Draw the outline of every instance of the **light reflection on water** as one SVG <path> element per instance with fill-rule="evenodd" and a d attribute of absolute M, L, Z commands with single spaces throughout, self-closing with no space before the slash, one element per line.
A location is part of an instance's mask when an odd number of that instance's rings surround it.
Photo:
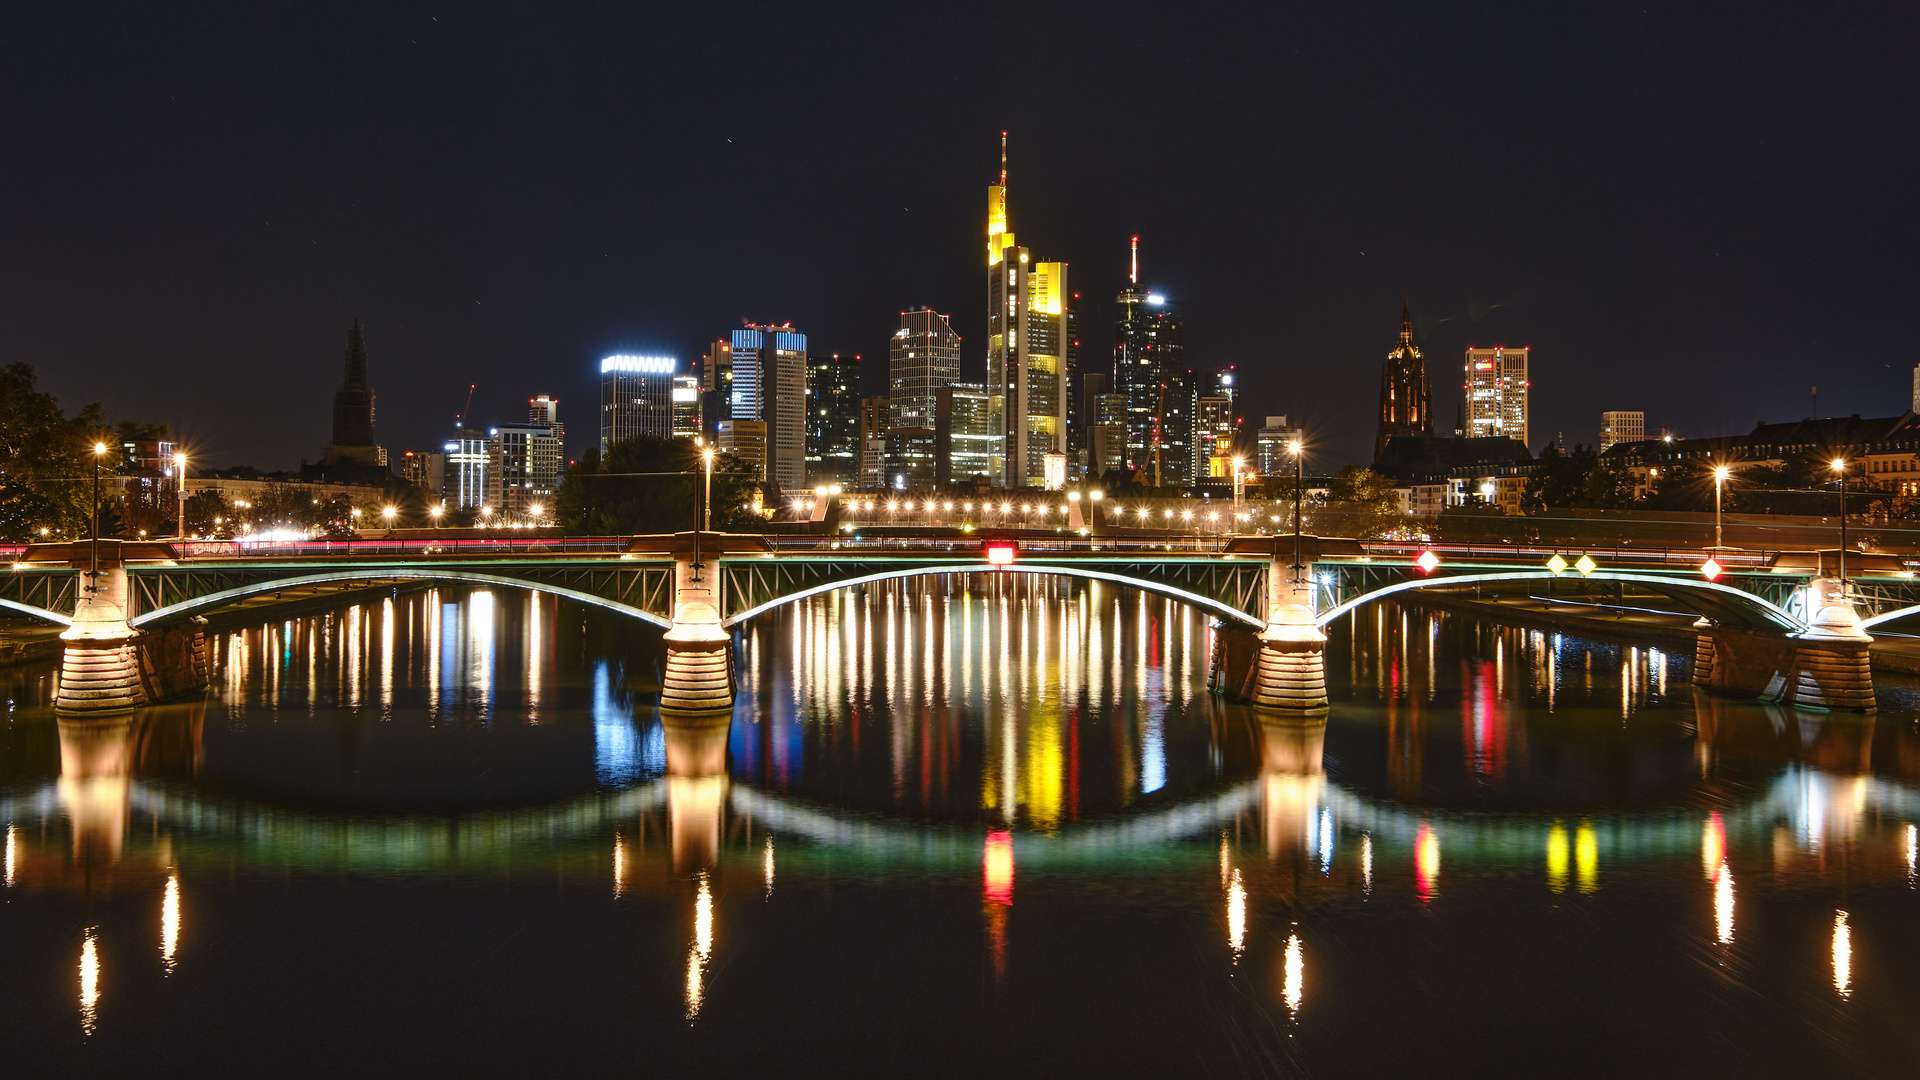
<path fill-rule="evenodd" d="M 96 1039 L 158 1021 L 173 994 L 206 993 L 245 965 L 332 949 L 378 968 L 396 940 L 354 937 L 322 914 L 300 941 L 267 929 L 287 898 L 334 888 L 399 909 L 443 903 L 446 886 L 501 897 L 519 917 L 578 927 L 583 1001 L 618 991 L 630 1021 L 746 1043 L 813 1007 L 759 988 L 807 985 L 823 1005 L 905 1018 L 909 994 L 867 988 L 846 966 L 897 957 L 915 993 L 940 995 L 950 1022 L 1026 1030 L 993 1004 L 1064 984 L 1116 1007 L 1131 999 L 1280 1034 L 1289 1057 L 1333 1072 L 1377 1070 L 1385 1060 L 1357 1030 L 1384 1025 L 1419 1033 L 1441 1058 L 1470 1052 L 1427 1018 L 1470 984 L 1527 1017 L 1524 986 L 1563 975 L 1570 953 L 1586 957 L 1555 1012 L 1641 996 L 1681 1016 L 1720 998 L 1686 968 L 1642 978 L 1677 941 L 1747 992 L 1742 1007 L 1713 1006 L 1714 1039 L 1765 1046 L 1798 1020 L 1794 995 L 1816 988 L 1831 1002 L 1896 1004 L 1920 985 L 1894 957 L 1911 952 L 1920 748 L 1910 717 L 1811 713 L 1709 697 L 1692 690 L 1684 657 L 1398 608 L 1356 614 L 1334 629 L 1328 671 L 1348 674 L 1329 718 L 1281 720 L 1224 704 L 1204 691 L 1215 630 L 1179 604 L 1099 586 L 989 584 L 970 591 L 906 585 L 830 595 L 752 625 L 738 637 L 741 703 L 730 725 L 667 725 L 652 707 L 657 654 L 645 633 L 541 596 L 432 590 L 217 635 L 218 690 L 208 703 L 156 707 L 106 723 L 17 715 L 7 748 L 5 919 L 68 950 L 46 968 L 0 971 L 20 1001 L 57 997 L 74 1025 L 72 917 L 101 912 L 79 935 L 79 1027 Z M 1141 1053 L 1167 1069 L 1223 1050 L 1178 1029 Z M 1046 1036 L 1098 1059 L 1102 1035 L 1061 1020 Z M 438 769 L 446 806 L 387 804 Z M 488 963 L 428 974 L 445 988 L 495 980 Z M 424 1032 L 426 1044 L 459 1055 L 451 1028 Z M 1856 1032 L 1847 1053 L 1875 1056 L 1882 1044 Z M 496 956 L 475 943 L 448 939 L 454 955 Z M 912 1012 L 928 1039 L 947 1022 Z"/>

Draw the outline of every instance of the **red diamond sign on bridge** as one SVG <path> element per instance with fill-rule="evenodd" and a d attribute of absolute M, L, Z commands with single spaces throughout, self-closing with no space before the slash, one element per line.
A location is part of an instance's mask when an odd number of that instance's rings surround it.
<path fill-rule="evenodd" d="M 1430 574 L 1439 563 L 1439 558 L 1429 549 L 1424 551 L 1414 560 L 1416 565 L 1424 572 Z"/>

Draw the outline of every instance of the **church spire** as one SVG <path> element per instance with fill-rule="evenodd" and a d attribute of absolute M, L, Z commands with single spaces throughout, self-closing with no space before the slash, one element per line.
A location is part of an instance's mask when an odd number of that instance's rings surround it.
<path fill-rule="evenodd" d="M 1410 294 L 1403 294 L 1403 305 L 1402 326 L 1400 336 L 1401 345 L 1411 346 Z"/>
<path fill-rule="evenodd" d="M 368 371 L 368 361 L 363 329 L 360 320 L 356 317 L 350 329 L 344 360 L 344 389 L 365 389 L 367 385 Z"/>

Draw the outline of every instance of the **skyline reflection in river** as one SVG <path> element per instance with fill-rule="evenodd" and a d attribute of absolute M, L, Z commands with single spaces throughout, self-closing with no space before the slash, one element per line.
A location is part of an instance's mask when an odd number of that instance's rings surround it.
<path fill-rule="evenodd" d="M 1424 1070 L 1872 1074 L 1905 1059 L 1904 1010 L 1920 991 L 1910 958 L 1920 748 L 1911 714 L 1823 715 L 1707 697 L 1691 688 L 1684 658 L 1384 606 L 1331 628 L 1335 707 L 1325 719 L 1282 720 L 1224 704 L 1204 690 L 1213 631 L 1180 605 L 1104 587 L 1046 585 L 969 593 L 912 588 L 833 594 L 753 624 L 740 638 L 742 697 L 731 724 L 663 723 L 653 705 L 657 639 L 601 613 L 521 593 L 406 592 L 322 616 L 233 629 L 214 642 L 222 683 L 205 704 L 158 706 L 109 723 L 61 721 L 24 702 L 3 731 L 8 880 L 0 913 L 0 989 L 13 1032 L 62 1074 L 122 1071 L 162 1046 L 184 1072 L 231 1071 L 244 1053 L 271 1072 L 493 1073 L 630 1071 L 636 1038 L 659 1070 L 927 1072 L 1402 1072 L 1414 1046 Z"/>

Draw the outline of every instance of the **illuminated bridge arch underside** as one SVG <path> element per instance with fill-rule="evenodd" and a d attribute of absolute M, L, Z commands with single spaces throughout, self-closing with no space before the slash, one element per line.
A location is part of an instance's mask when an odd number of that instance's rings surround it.
<path fill-rule="evenodd" d="M 671 626 L 666 612 L 672 570 L 670 565 L 657 568 L 622 568 L 598 571 L 586 568 L 540 573 L 495 573 L 436 566 L 381 565 L 275 577 L 269 576 L 156 606 L 128 620 L 135 629 L 208 611 L 265 594 L 306 587 L 351 583 L 386 584 L 401 581 L 423 581 L 453 584 L 497 586 L 543 592 L 609 610 L 665 628 Z M 137 581 L 150 575 L 136 575 Z"/>
<path fill-rule="evenodd" d="M 1003 567 L 990 567 L 972 558 L 963 563 L 939 562 L 873 571 L 873 564 L 854 564 L 847 577 L 827 571 L 810 585 L 790 580 L 753 587 L 741 584 L 739 577 L 765 563 L 729 564 L 729 596 L 755 601 L 723 621 L 730 628 L 780 607 L 845 588 L 918 577 L 960 574 L 1019 574 L 1042 577 L 1054 576 L 1096 581 L 1133 588 L 1188 604 L 1210 615 L 1254 629 L 1265 629 L 1265 621 L 1259 612 L 1264 596 L 1266 562 L 1169 563 L 1167 573 L 1140 574 L 1136 564 L 1108 567 L 1024 561 Z M 1191 588 L 1177 583 L 1181 571 L 1192 575 Z"/>
<path fill-rule="evenodd" d="M 1702 580 L 1691 580 L 1641 573 L 1597 571 L 1583 579 L 1626 583 L 1659 594 L 1719 623 L 1794 633 L 1805 631 L 1807 626 L 1787 611 L 1763 597 L 1734 586 Z M 1545 569 L 1417 578 L 1385 586 L 1349 599 L 1318 614 L 1316 621 L 1322 627 L 1366 604 L 1401 593 L 1454 586 L 1553 580 L 1556 576 Z"/>

